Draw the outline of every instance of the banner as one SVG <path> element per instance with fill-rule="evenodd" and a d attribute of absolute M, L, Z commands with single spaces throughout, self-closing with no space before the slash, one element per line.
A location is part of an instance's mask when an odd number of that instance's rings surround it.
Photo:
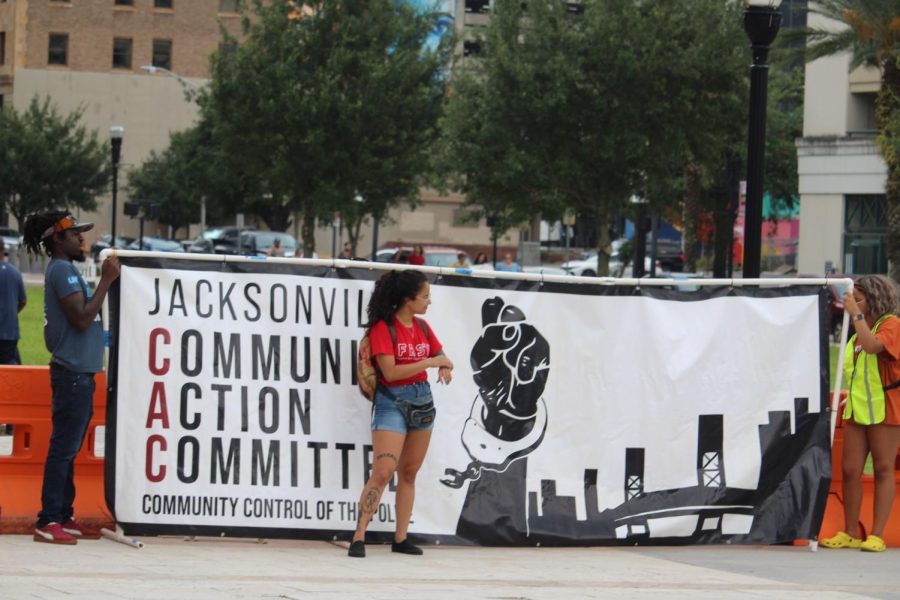
<path fill-rule="evenodd" d="M 510 280 L 434 273 L 427 319 L 455 366 L 451 385 L 438 385 L 430 373 L 438 415 L 426 461 L 418 475 L 411 534 L 415 540 L 488 545 L 674 544 L 706 542 L 773 543 L 817 536 L 831 475 L 828 421 L 827 289 L 820 285 L 759 288 L 718 287 L 686 292 L 662 288 Z M 359 394 L 355 380 L 356 351 L 377 269 L 251 261 L 221 262 L 124 256 L 118 289 L 113 289 L 106 483 L 108 505 L 126 532 L 332 539 L 349 536 L 357 521 L 357 503 L 371 466 L 370 403 Z M 387 540 L 395 528 L 394 486 L 385 492 L 369 531 Z"/>

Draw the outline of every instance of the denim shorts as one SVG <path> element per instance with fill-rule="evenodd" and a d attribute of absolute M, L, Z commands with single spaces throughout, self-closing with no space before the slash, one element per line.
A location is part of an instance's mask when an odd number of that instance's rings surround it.
<path fill-rule="evenodd" d="M 429 430 L 433 428 L 436 412 L 429 384 L 426 380 L 406 385 L 392 386 L 378 385 L 373 403 L 371 430 L 385 430 L 404 434 L 409 431 L 422 430 Z"/>

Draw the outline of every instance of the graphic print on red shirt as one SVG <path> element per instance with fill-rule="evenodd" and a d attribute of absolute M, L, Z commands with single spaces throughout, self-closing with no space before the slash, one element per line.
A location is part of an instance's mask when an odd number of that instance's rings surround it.
<path fill-rule="evenodd" d="M 427 322 L 421 320 L 429 332 L 427 337 L 420 324 L 414 322 L 411 327 L 407 327 L 394 318 L 393 324 L 396 334 L 396 345 L 392 344 L 391 336 L 385 321 L 380 321 L 373 326 L 369 334 L 369 338 L 373 357 L 381 354 L 394 356 L 397 365 L 421 361 L 436 355 L 441 351 L 442 346 Z M 427 372 L 423 371 L 413 376 L 405 379 L 388 382 L 379 373 L 379 380 L 383 385 L 396 386 L 423 381 L 427 381 Z"/>

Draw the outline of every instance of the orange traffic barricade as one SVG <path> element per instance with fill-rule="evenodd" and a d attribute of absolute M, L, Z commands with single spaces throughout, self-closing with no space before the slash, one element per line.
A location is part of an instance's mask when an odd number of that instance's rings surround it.
<path fill-rule="evenodd" d="M 0 366 L 0 423 L 12 427 L 12 436 L 0 436 L 0 533 L 26 533 L 32 530 L 41 506 L 41 492 L 44 464 L 48 451 L 52 428 L 51 411 L 51 394 L 49 366 Z M 108 527 L 114 524 L 105 503 L 103 477 L 104 460 L 103 455 L 106 408 L 106 373 L 98 373 L 95 378 L 94 412 L 85 441 L 75 461 L 76 498 L 74 507 L 77 518 L 90 525 Z"/>
<path fill-rule="evenodd" d="M 819 537 L 828 537 L 837 532 L 845 529 L 843 503 L 842 472 L 843 428 L 839 411 L 832 449 L 832 478 L 827 505 Z M 889 547 L 900 547 L 900 520 L 897 516 L 900 511 L 897 506 L 900 501 L 900 449 L 895 461 L 895 483 L 897 491 L 892 518 L 888 521 L 883 538 Z M 862 478 L 862 488 L 863 492 L 859 523 L 864 538 L 870 530 L 873 516 L 874 476 L 865 474 Z M 846 392 L 841 392 L 842 399 L 846 396 Z"/>

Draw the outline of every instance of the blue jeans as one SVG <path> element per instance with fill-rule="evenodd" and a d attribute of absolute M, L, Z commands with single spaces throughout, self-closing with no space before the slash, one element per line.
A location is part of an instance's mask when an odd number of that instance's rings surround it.
<path fill-rule="evenodd" d="M 429 430 L 433 428 L 436 412 L 429 384 L 427 381 L 398 386 L 390 386 L 378 385 L 373 403 L 371 429 L 391 431 L 404 434 L 416 430 Z"/>
<path fill-rule="evenodd" d="M 93 397 L 95 388 L 94 373 L 79 373 L 51 365 L 52 409 L 52 431 L 47 459 L 45 465 L 41 499 L 42 509 L 38 515 L 37 527 L 41 527 L 51 522 L 64 523 L 72 518 L 75 495 L 74 474 L 74 461 L 83 443 L 93 411 Z"/>

